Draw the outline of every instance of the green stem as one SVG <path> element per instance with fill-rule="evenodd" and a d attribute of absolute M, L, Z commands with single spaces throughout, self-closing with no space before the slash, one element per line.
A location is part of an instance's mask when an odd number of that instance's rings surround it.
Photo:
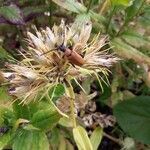
<path fill-rule="evenodd" d="M 99 12 L 101 14 L 103 14 L 106 10 L 110 2 L 110 0 L 105 0 L 105 2 L 103 3 L 101 8 Z"/>
<path fill-rule="evenodd" d="M 124 29 L 128 24 L 128 22 L 124 22 L 122 26 L 120 28 L 116 35 L 117 36 L 121 34 L 119 33 L 122 33 Z"/>
<path fill-rule="evenodd" d="M 107 34 L 108 33 L 110 24 L 115 11 L 116 7 L 115 6 L 111 12 L 110 16 L 109 17 L 108 23 L 106 29 Z"/>
<path fill-rule="evenodd" d="M 89 4 L 87 8 L 87 13 L 88 13 L 92 4 L 92 0 L 90 0 Z"/>
<path fill-rule="evenodd" d="M 76 126 L 76 118 L 74 112 L 75 108 L 74 107 L 74 103 L 75 97 L 72 85 L 71 84 L 69 80 L 68 82 L 68 86 L 69 84 L 68 89 L 70 97 L 70 104 L 71 114 L 71 118 L 73 125 L 74 129 Z"/>

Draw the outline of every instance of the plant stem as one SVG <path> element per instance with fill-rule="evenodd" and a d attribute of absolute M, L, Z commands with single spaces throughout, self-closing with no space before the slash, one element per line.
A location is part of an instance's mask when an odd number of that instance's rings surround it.
<path fill-rule="evenodd" d="M 119 145 L 122 145 L 122 143 L 119 139 L 115 138 L 108 134 L 104 132 L 103 131 L 103 135 L 106 137 Z"/>
<path fill-rule="evenodd" d="M 88 13 L 92 4 L 92 0 L 90 0 L 89 4 L 87 8 L 87 13 Z"/>
<path fill-rule="evenodd" d="M 70 104 L 71 114 L 71 118 L 73 125 L 74 129 L 76 126 L 76 120 L 74 112 L 75 108 L 74 107 L 74 101 L 75 97 L 72 85 L 71 84 L 69 80 L 68 82 L 67 82 L 69 86 L 68 89 L 70 97 Z"/>
<path fill-rule="evenodd" d="M 108 23 L 106 29 L 107 34 L 108 33 L 110 24 L 115 11 L 116 7 L 115 6 L 111 12 L 110 16 L 109 17 Z"/>
<path fill-rule="evenodd" d="M 105 0 L 105 1 L 102 6 L 99 12 L 99 14 L 101 14 L 102 15 L 106 10 L 110 2 L 110 0 Z"/>
<path fill-rule="evenodd" d="M 124 29 L 126 25 L 127 27 L 128 22 L 124 22 L 122 26 L 120 28 L 116 35 L 116 36 L 120 35 L 120 32 L 121 34 Z"/>

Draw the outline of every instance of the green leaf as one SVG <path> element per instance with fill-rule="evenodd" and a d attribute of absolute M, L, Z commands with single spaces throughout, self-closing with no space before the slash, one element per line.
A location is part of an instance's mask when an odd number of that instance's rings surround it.
<path fill-rule="evenodd" d="M 50 129 L 54 127 L 58 122 L 61 117 L 61 116 L 58 112 L 58 111 L 51 107 L 51 108 L 43 110 L 41 110 L 39 111 L 34 114 L 31 120 L 32 125 L 43 130 Z"/>
<path fill-rule="evenodd" d="M 2 107 L 1 105 L 0 109 L 1 123 L 3 123 L 7 125 L 11 125 L 10 126 L 14 125 L 14 124 L 16 120 L 15 116 L 13 112 L 14 111 L 11 111 L 10 107 L 9 109 L 5 107 Z"/>
<path fill-rule="evenodd" d="M 6 60 L 10 59 L 10 56 L 8 52 L 0 46 L 0 59 L 2 60 Z"/>
<path fill-rule="evenodd" d="M 50 108 L 53 109 L 53 108 L 50 103 L 49 104 L 48 99 L 44 98 L 43 101 L 39 101 L 38 104 L 38 110 L 43 110 L 50 109 Z M 51 108 L 51 107 L 52 107 L 52 108 Z"/>
<path fill-rule="evenodd" d="M 111 95 L 111 87 L 106 85 L 107 84 L 102 83 L 102 86 L 104 90 L 103 94 L 102 92 L 101 95 L 98 100 L 97 102 L 104 103 L 106 103 L 108 99 Z"/>
<path fill-rule="evenodd" d="M 51 6 L 47 5 L 44 5 L 46 6 L 34 6 L 24 7 L 23 10 L 22 10 L 25 17 L 32 16 L 34 14 L 38 14 L 43 13 L 47 11 L 49 11 L 49 7 Z"/>
<path fill-rule="evenodd" d="M 85 6 L 82 5 L 82 4 L 75 0 L 52 0 L 52 1 L 61 7 L 62 7 L 70 11 L 77 13 L 86 12 L 86 10 L 87 10 Z"/>
<path fill-rule="evenodd" d="M 99 22 L 99 25 L 103 26 L 102 25 L 101 23 L 106 21 L 105 17 L 101 16 L 101 15 L 94 12 L 90 10 L 89 9 L 89 13 L 87 13 L 87 8 L 83 5 L 77 1 L 75 0 L 53 0 L 53 2 L 60 6 L 61 7 L 62 7 L 72 12 L 78 13 L 80 15 L 76 17 L 79 18 L 77 17 L 82 18 L 82 17 L 84 18 L 86 14 L 87 19 L 88 18 L 91 17 L 93 19 Z"/>
<path fill-rule="evenodd" d="M 129 7 L 127 8 L 125 12 L 126 12 L 125 21 L 125 22 L 129 22 L 135 15 L 138 15 L 136 14 L 140 11 L 138 10 L 142 8 L 141 7 L 143 4 L 145 0 L 134 0 L 133 4 Z"/>
<path fill-rule="evenodd" d="M 7 101 L 11 99 L 11 98 L 8 94 L 7 89 L 4 87 L 0 87 L 0 101 L 2 102 L 3 101 Z"/>
<path fill-rule="evenodd" d="M 82 27 L 82 25 L 86 22 L 90 20 L 90 15 L 86 13 L 81 14 L 77 15 L 75 20 L 74 23 L 75 24 L 76 24 L 81 27 Z"/>
<path fill-rule="evenodd" d="M 129 29 L 131 30 L 126 31 L 122 34 L 122 38 L 125 39 L 126 42 L 133 46 L 138 48 L 139 47 L 143 46 L 150 43 L 150 40 L 146 37 L 143 35 L 142 35 L 136 31 Z"/>
<path fill-rule="evenodd" d="M 140 24 L 141 22 L 142 26 L 147 27 L 149 27 L 150 25 L 150 5 L 146 5 L 143 9 L 142 13 L 144 14 L 140 17 L 139 15 Z"/>
<path fill-rule="evenodd" d="M 115 47 L 114 50 L 118 55 L 124 58 L 131 59 L 132 59 L 136 62 L 140 64 L 144 64 L 143 63 L 150 65 L 150 57 L 147 56 L 142 53 L 136 49 L 122 41 L 121 39 L 117 38 L 116 38 L 112 40 L 112 45 Z"/>
<path fill-rule="evenodd" d="M 118 104 L 114 107 L 114 114 L 119 124 L 125 132 L 129 134 L 129 135 L 137 140 L 142 142 L 146 144 L 150 144 L 150 107 L 150 96 L 140 96 L 122 102 Z"/>
<path fill-rule="evenodd" d="M 26 124 L 23 126 L 22 127 L 23 129 L 28 130 L 35 130 L 39 131 L 41 130 L 35 127 L 31 124 L 30 125 L 28 121 L 27 124 Z"/>
<path fill-rule="evenodd" d="M 11 139 L 11 135 L 9 131 L 8 133 L 3 134 L 5 135 L 0 136 L 0 150 L 3 150 L 6 145 L 8 144 Z"/>
<path fill-rule="evenodd" d="M 23 104 L 19 104 L 19 103 L 17 100 L 14 104 L 13 102 L 13 109 L 16 116 L 16 118 L 18 118 L 31 119 L 33 115 L 37 110 L 37 108 L 36 103 L 31 103 L 27 105 Z"/>
<path fill-rule="evenodd" d="M 89 13 L 90 17 L 94 20 L 99 23 L 100 28 L 104 28 L 104 25 L 101 23 L 106 23 L 106 18 L 101 15 L 97 13 L 95 13 L 95 12 L 90 10 Z"/>
<path fill-rule="evenodd" d="M 87 133 L 85 129 L 83 127 L 79 126 L 77 126 L 77 127 L 73 129 L 73 133 L 74 139 L 76 143 L 79 150 L 93 150 L 93 148 Z"/>
<path fill-rule="evenodd" d="M 97 129 L 96 127 L 92 134 L 90 138 L 91 143 L 93 147 L 93 150 L 97 150 L 99 145 L 101 142 L 103 135 L 103 129 L 101 127 L 97 127 Z"/>
<path fill-rule="evenodd" d="M 51 98 L 52 96 L 52 100 L 55 101 L 65 93 L 65 89 L 63 84 L 59 84 L 50 89 L 49 94 Z"/>
<path fill-rule="evenodd" d="M 63 117 L 59 120 L 59 124 L 65 127 L 73 127 L 73 125 L 71 121 L 70 122 L 70 118 Z"/>
<path fill-rule="evenodd" d="M 117 5 L 130 6 L 131 5 L 133 0 L 111 0 L 111 1 L 113 5 Z"/>
<path fill-rule="evenodd" d="M 4 17 L 6 20 L 7 21 L 14 24 L 24 24 L 24 21 L 20 10 L 16 5 L 12 4 L 8 6 L 4 6 L 0 8 L 0 15 Z"/>
<path fill-rule="evenodd" d="M 49 150 L 49 145 L 48 140 L 45 134 L 45 133 L 37 131 L 35 131 L 21 130 L 16 134 L 13 145 L 13 150 Z"/>

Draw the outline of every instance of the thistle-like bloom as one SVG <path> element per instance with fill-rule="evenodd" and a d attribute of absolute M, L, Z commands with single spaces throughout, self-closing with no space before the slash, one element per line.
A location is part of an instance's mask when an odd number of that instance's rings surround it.
<path fill-rule="evenodd" d="M 108 68 L 118 61 L 118 58 L 111 54 L 108 54 L 108 50 L 102 50 L 108 43 L 104 37 L 101 38 L 99 34 L 88 43 L 90 37 L 92 26 L 90 21 L 83 24 L 81 28 L 74 24 L 70 26 L 65 26 L 63 20 L 59 26 L 54 25 L 52 29 L 48 28 L 38 31 L 35 27 L 35 34 L 28 32 L 27 35 L 28 51 L 25 53 L 21 53 L 24 58 L 22 61 L 17 64 L 9 64 L 7 65 L 9 72 L 2 72 L 3 77 L 10 83 L 10 87 L 9 94 L 13 95 L 22 100 L 23 103 L 27 103 L 32 100 L 41 99 L 37 96 L 41 95 L 42 98 L 47 92 L 48 94 L 49 89 L 60 83 L 66 84 L 65 83 L 73 79 L 80 85 L 77 80 L 88 75 L 93 75 L 101 82 L 102 77 L 99 74 L 100 72 L 107 76 L 109 71 Z M 84 61 L 83 65 L 77 65 L 72 63 L 65 54 L 64 52 L 59 49 L 60 45 L 77 53 L 82 57 Z"/>

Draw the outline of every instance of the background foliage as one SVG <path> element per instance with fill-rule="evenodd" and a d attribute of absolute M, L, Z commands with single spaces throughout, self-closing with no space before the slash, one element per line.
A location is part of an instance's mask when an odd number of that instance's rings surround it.
<path fill-rule="evenodd" d="M 0 66 L 2 70 L 5 66 L 5 62 L 13 62 L 13 58 L 19 60 L 23 59 L 18 54 L 18 50 L 25 48 L 24 39 L 28 30 L 32 30 L 34 24 L 38 28 L 47 26 L 52 27 L 54 23 L 59 23 L 63 17 L 66 23 L 71 23 L 75 21 L 80 23 L 90 19 L 93 23 L 92 36 L 100 32 L 101 34 L 108 35 L 111 43 L 112 49 L 122 60 L 111 69 L 112 73 L 109 77 L 110 86 L 103 85 L 104 92 L 102 93 L 96 81 L 89 82 L 87 78 L 82 84 L 85 89 L 90 93 L 97 90 L 98 94 L 95 99 L 98 111 L 109 115 L 113 111 L 117 121 L 115 127 L 103 129 L 100 127 L 90 130 L 80 126 L 73 129 L 73 134 L 71 131 L 71 126 L 65 119 L 60 121 L 61 115 L 52 104 L 48 103 L 48 98 L 44 98 L 43 101 L 31 103 L 27 105 L 19 105 L 18 102 L 11 103 L 12 97 L 8 96 L 6 86 L 2 84 L 1 78 L 0 97 L 0 149 L 11 148 L 14 150 L 45 150 L 52 149 L 71 150 L 77 147 L 82 150 L 111 149 L 138 149 L 143 148 L 144 150 L 149 148 L 150 140 L 150 72 L 150 0 L 4 0 L 0 0 Z M 55 101 L 65 92 L 61 84 L 55 90 L 54 96 Z"/>

